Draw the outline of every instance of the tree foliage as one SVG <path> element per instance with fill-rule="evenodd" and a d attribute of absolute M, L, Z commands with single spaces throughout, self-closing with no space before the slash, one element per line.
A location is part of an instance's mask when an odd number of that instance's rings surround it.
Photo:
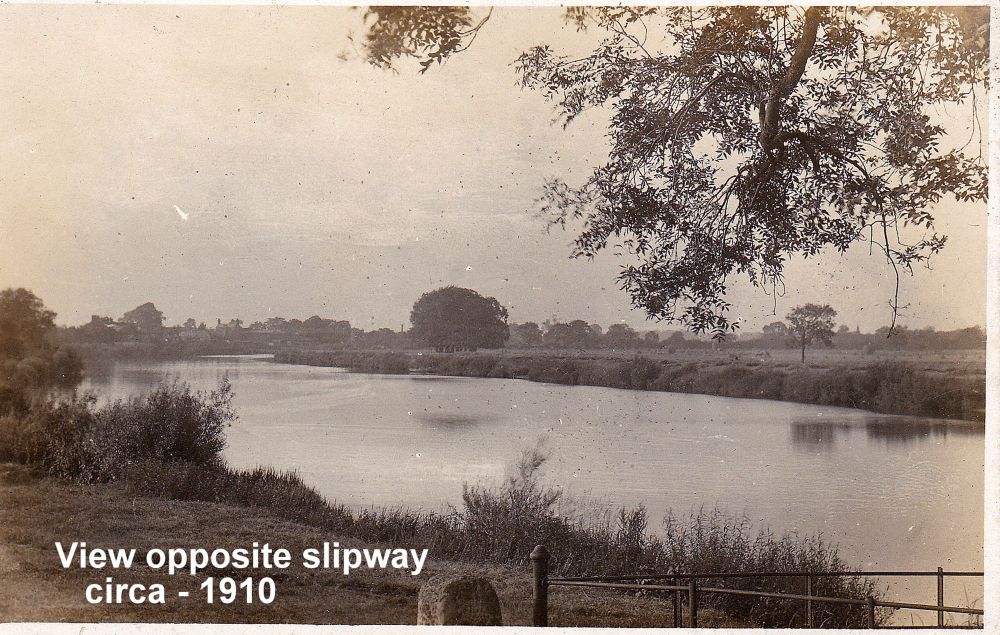
<path fill-rule="evenodd" d="M 387 6 L 373 6 L 365 12 L 365 20 L 369 23 L 364 42 L 368 60 L 380 68 L 395 70 L 396 61 L 404 57 L 412 57 L 420 59 L 421 73 L 426 72 L 434 62 L 440 63 L 453 54 L 466 49 L 473 42 L 478 31 L 489 19 L 491 13 L 474 23 L 469 7 Z"/>
<path fill-rule="evenodd" d="M 829 305 L 819 305 L 808 303 L 801 306 L 796 307 L 785 317 L 789 324 L 787 332 L 801 348 L 801 360 L 805 362 L 805 351 L 807 346 L 815 342 L 822 342 L 828 346 L 832 345 L 834 334 L 834 322 L 837 312 Z"/>
<path fill-rule="evenodd" d="M 765 336 L 772 337 L 783 337 L 787 335 L 788 331 L 788 326 L 780 321 L 775 321 L 762 327 L 762 332 Z"/>
<path fill-rule="evenodd" d="M 45 307 L 41 299 L 29 290 L 22 288 L 0 290 L 0 415 L 10 412 L 23 413 L 27 410 L 30 393 L 36 390 L 44 390 L 55 386 L 72 387 L 82 380 L 82 363 L 73 351 L 58 347 L 51 340 L 54 323 L 55 313 Z"/>
<path fill-rule="evenodd" d="M 628 349 L 636 347 L 639 337 L 635 330 L 629 326 L 624 324 L 612 324 L 608 328 L 603 338 L 604 345 L 610 348 L 617 349 Z"/>
<path fill-rule="evenodd" d="M 0 354 L 8 358 L 22 357 L 26 351 L 39 348 L 43 345 L 47 334 L 54 328 L 55 313 L 45 307 L 41 299 L 27 289 L 21 288 L 0 290 Z"/>
<path fill-rule="evenodd" d="M 513 325 L 510 327 L 511 337 L 506 346 L 514 348 L 529 348 L 541 346 L 543 342 L 543 332 L 537 323 L 533 322 L 526 322 L 522 324 Z"/>
<path fill-rule="evenodd" d="M 975 105 L 987 82 L 989 9 L 985 7 L 711 7 L 571 7 L 566 16 L 581 29 L 598 29 L 604 36 L 600 44 L 583 56 L 562 55 L 543 44 L 523 53 L 515 64 L 523 86 L 543 92 L 556 106 L 566 124 L 595 106 L 610 109 L 610 155 L 582 184 L 550 179 L 540 198 L 540 207 L 554 225 L 581 224 L 573 256 L 592 257 L 614 243 L 632 256 L 618 278 L 634 304 L 653 318 L 674 320 L 719 337 L 737 326 L 727 318 L 726 292 L 735 277 L 774 293 L 781 293 L 784 266 L 793 255 L 813 256 L 828 248 L 842 252 L 864 240 L 880 252 L 897 277 L 896 295 L 889 301 L 894 321 L 898 306 L 898 278 L 942 248 L 946 238 L 935 233 L 931 208 L 949 194 L 962 201 L 985 201 L 987 165 L 981 151 L 982 129 L 973 120 L 966 144 L 949 139 L 934 110 L 964 100 Z M 424 8 L 391 13 L 375 8 L 368 43 L 369 59 L 380 66 L 405 54 L 421 58 L 424 69 L 469 45 L 478 30 L 470 9 Z M 426 29 L 419 24 L 434 15 Z"/>
<path fill-rule="evenodd" d="M 141 331 L 155 331 L 163 328 L 164 316 L 162 312 L 158 310 L 152 302 L 147 302 L 127 312 L 123 316 L 123 322 L 134 324 Z"/>
<path fill-rule="evenodd" d="M 601 334 L 597 325 L 592 325 L 583 320 L 574 320 L 568 323 L 557 322 L 549 325 L 544 334 L 544 344 L 551 348 L 578 349 L 589 349 L 598 347 Z"/>
<path fill-rule="evenodd" d="M 507 311 L 495 298 L 485 297 L 470 289 L 448 286 L 422 295 L 413 306 L 410 316 L 413 337 L 440 350 L 452 351 L 465 349 L 472 350 L 479 348 L 500 348 L 509 336 Z"/>

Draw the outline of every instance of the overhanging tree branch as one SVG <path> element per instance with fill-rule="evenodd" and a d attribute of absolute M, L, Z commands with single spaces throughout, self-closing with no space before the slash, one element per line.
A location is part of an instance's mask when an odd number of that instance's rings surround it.
<path fill-rule="evenodd" d="M 899 272 L 939 251 L 945 240 L 934 235 L 907 246 L 899 234 L 899 224 L 933 230 L 932 208 L 948 193 L 963 201 L 985 201 L 987 177 L 985 163 L 965 157 L 963 147 L 949 149 L 945 127 L 927 116 L 932 107 L 969 98 L 986 80 L 988 53 L 982 39 L 987 12 L 938 7 L 812 8 L 714 6 L 701 8 L 660 7 L 639 10 L 608 7 L 570 9 L 572 22 L 604 29 L 605 37 L 588 55 L 563 57 L 544 44 L 523 53 L 514 64 L 524 87 L 538 90 L 555 104 L 565 126 L 592 106 L 610 109 L 610 155 L 580 185 L 549 178 L 539 207 L 553 225 L 575 217 L 584 225 L 574 241 L 573 256 L 590 257 L 612 245 L 639 260 L 621 269 L 620 284 L 651 318 L 681 321 L 693 330 L 721 336 L 736 327 L 727 317 L 726 286 L 733 274 L 743 274 L 753 285 L 775 289 L 790 256 L 813 256 L 831 247 L 842 252 L 879 224 L 884 242 L 878 242 L 898 280 L 891 304 L 894 326 L 899 304 Z M 466 47 L 474 23 L 466 9 L 430 8 L 430 29 L 417 28 L 426 14 L 385 13 L 386 19 L 402 19 L 403 25 L 382 25 L 375 42 L 383 60 L 413 54 L 426 66 Z"/>
<path fill-rule="evenodd" d="M 762 146 L 767 152 L 777 148 L 777 140 L 781 126 L 781 105 L 783 100 L 790 96 L 801 79 L 816 42 L 818 29 L 824 10 L 819 7 L 811 7 L 805 11 L 802 34 L 790 59 L 785 75 L 774 84 L 767 98 L 763 103 L 761 109 L 761 129 L 759 139 Z"/>

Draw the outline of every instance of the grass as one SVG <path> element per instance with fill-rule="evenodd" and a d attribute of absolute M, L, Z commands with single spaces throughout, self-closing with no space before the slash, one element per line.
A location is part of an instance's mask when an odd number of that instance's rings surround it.
<path fill-rule="evenodd" d="M 721 356 L 715 354 L 672 356 L 661 353 L 653 357 L 592 353 L 571 354 L 554 352 L 429 354 L 350 351 L 286 352 L 275 354 L 275 362 L 298 364 L 345 367 L 355 371 L 400 373 L 404 370 L 438 375 L 495 378 L 521 378 L 539 382 L 714 395 L 727 397 L 754 398 L 863 409 L 881 413 L 981 421 L 985 419 L 985 374 L 971 362 L 962 362 L 960 355 L 923 353 L 923 357 L 902 356 L 903 361 L 882 357 L 855 356 L 804 364 L 789 362 L 749 351 Z"/>
<path fill-rule="evenodd" d="M 211 503 L 133 497 L 117 484 L 73 484 L 50 478 L 40 478 L 22 465 L 0 464 L 0 508 L 5 512 L 0 529 L 0 622 L 130 622 L 357 624 L 415 624 L 418 587 L 431 576 L 443 574 L 483 575 L 492 581 L 500 597 L 505 625 L 531 624 L 531 579 L 524 569 L 446 560 L 432 553 L 421 576 L 360 569 L 348 576 L 306 569 L 296 565 L 275 575 L 278 599 L 272 604 L 207 604 L 200 599 L 198 585 L 205 576 L 228 575 L 223 571 L 209 570 L 196 579 L 183 574 L 172 577 L 140 566 L 114 575 L 116 582 L 163 584 L 169 592 L 190 591 L 188 600 L 174 598 L 164 605 L 89 605 L 82 596 L 86 584 L 104 581 L 104 573 L 61 569 L 53 543 L 82 540 L 94 547 L 135 547 L 141 555 L 155 546 L 239 548 L 262 539 L 296 553 L 329 540 L 352 546 L 384 546 L 338 535 L 307 525 L 284 521 L 257 508 Z M 655 627 L 668 625 L 668 610 L 662 600 L 587 590 L 559 590 L 550 596 L 550 619 L 555 626 Z M 699 615 L 708 626 L 735 627 L 747 625 L 710 610 Z"/>
<path fill-rule="evenodd" d="M 753 528 L 747 519 L 717 511 L 702 511 L 685 518 L 668 516 L 661 527 L 651 527 L 644 507 L 577 514 L 561 504 L 561 490 L 541 483 L 535 476 L 547 457 L 537 451 L 527 452 L 507 482 L 491 488 L 469 483 L 464 488 L 462 506 L 443 514 L 390 509 L 354 510 L 322 497 L 295 474 L 268 469 L 232 470 L 221 461 L 226 425 L 235 418 L 227 379 L 216 392 L 195 394 L 182 384 L 161 385 L 147 395 L 98 407 L 92 396 L 55 403 L 38 403 L 27 417 L 6 416 L 0 420 L 0 461 L 17 461 L 32 467 L 35 472 L 79 484 L 86 484 L 143 505 L 152 500 L 218 505 L 240 509 L 251 515 L 326 532 L 344 538 L 344 542 L 387 543 L 397 547 L 426 548 L 436 558 L 482 568 L 498 568 L 526 574 L 530 550 L 538 543 L 546 544 L 553 556 L 552 571 L 557 574 L 606 575 L 662 572 L 751 571 L 849 571 L 834 549 L 820 537 L 778 536 Z M 787 626 L 803 623 L 800 603 L 716 594 L 705 599 L 705 606 L 736 621 L 765 626 Z M 817 593 L 853 598 L 880 597 L 883 591 L 862 577 L 826 578 Z M 857 607 L 829 605 L 820 617 L 831 626 L 862 626 L 865 616 Z M 756 583 L 757 589 L 798 593 L 797 579 L 772 578 Z M 205 522 L 200 520 L 186 531 L 193 538 L 204 540 Z M 132 523 L 125 514 L 121 524 Z"/>

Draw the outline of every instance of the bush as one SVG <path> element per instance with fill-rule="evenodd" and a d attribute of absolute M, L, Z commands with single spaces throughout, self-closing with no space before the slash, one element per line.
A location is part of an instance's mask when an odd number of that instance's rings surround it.
<path fill-rule="evenodd" d="M 562 495 L 557 489 L 540 487 L 534 475 L 547 458 L 538 451 L 534 450 L 524 454 L 516 467 L 516 474 L 499 488 L 463 485 L 463 508 L 455 517 L 459 531 L 475 541 L 470 541 L 471 553 L 476 559 L 506 563 L 520 562 L 538 542 L 563 544 L 573 539 L 571 528 L 553 513 L 553 507 Z"/>
<path fill-rule="evenodd" d="M 579 383 L 580 369 L 578 363 L 572 359 L 549 358 L 535 359 L 529 367 L 527 375 L 529 380 L 550 383 L 575 385 Z"/>
<path fill-rule="evenodd" d="M 716 509 L 707 512 L 703 509 L 682 520 L 670 514 L 665 518 L 662 546 L 673 569 L 686 572 L 699 573 L 764 571 L 778 573 L 808 571 L 851 571 L 833 548 L 819 536 L 802 537 L 792 534 L 776 536 L 765 530 L 755 531 L 747 517 L 728 515 Z M 728 615 L 737 615 L 763 627 L 803 626 L 805 619 L 803 608 L 799 603 L 786 600 L 719 594 L 711 598 L 711 605 Z M 884 593 L 871 579 L 859 576 L 815 578 L 813 590 L 814 595 L 862 599 L 883 597 Z M 700 583 L 717 587 L 744 588 L 770 592 L 801 593 L 802 579 L 796 577 L 702 579 Z M 862 607 L 814 603 L 814 622 L 820 627 L 865 627 L 866 619 Z M 883 622 L 892 612 L 884 609 L 878 616 Z"/>
<path fill-rule="evenodd" d="M 501 366 L 500 359 L 494 355 L 459 355 L 449 354 L 428 356 L 423 360 L 424 364 L 422 371 L 441 375 L 454 376 L 489 377 L 505 376 L 505 373 Z"/>
<path fill-rule="evenodd" d="M 218 389 L 207 394 L 193 393 L 184 383 L 162 384 L 146 395 L 125 400 L 119 400 L 97 409 L 94 395 L 75 396 L 63 401 L 39 401 L 22 417 L 5 417 L 0 420 L 0 435 L 9 445 L 5 452 L 10 459 L 34 465 L 51 475 L 81 482 L 117 481 L 133 462 L 158 461 L 166 464 L 183 463 L 206 466 L 221 465 L 221 453 L 226 445 L 225 429 L 237 418 L 231 406 L 232 392 L 228 378 L 223 378 Z"/>
<path fill-rule="evenodd" d="M 98 413 L 103 435 L 123 461 L 159 460 L 166 463 L 187 462 L 202 466 L 217 463 L 226 445 L 225 429 L 237 417 L 231 406 L 232 390 L 228 378 L 224 378 L 217 390 L 205 395 L 193 392 L 184 384 L 161 385 L 143 397 L 135 397 L 127 401 L 117 401 L 104 408 Z"/>

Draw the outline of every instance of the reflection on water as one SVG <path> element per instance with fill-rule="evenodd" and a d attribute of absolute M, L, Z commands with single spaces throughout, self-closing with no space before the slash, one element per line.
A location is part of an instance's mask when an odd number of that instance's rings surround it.
<path fill-rule="evenodd" d="M 790 426 L 792 444 L 797 449 L 812 452 L 816 450 L 833 451 L 838 434 L 849 434 L 852 428 L 851 423 L 835 422 L 818 422 L 809 420 L 805 422 L 793 421 Z"/>
<path fill-rule="evenodd" d="M 231 428 L 226 459 L 237 468 L 261 464 L 293 469 L 327 497 L 352 506 L 398 506 L 436 510 L 461 502 L 462 484 L 500 482 L 520 453 L 544 439 L 550 455 L 542 477 L 575 501 L 605 501 L 613 507 L 645 504 L 653 530 L 669 508 L 681 515 L 705 505 L 743 514 L 779 533 L 821 534 L 836 545 L 845 561 L 863 569 L 983 569 L 983 425 L 916 418 L 877 415 L 861 411 L 799 404 L 539 383 L 517 380 L 364 375 L 335 369 L 275 364 L 260 359 L 214 359 L 195 362 L 116 365 L 105 378 L 91 379 L 91 385 L 106 395 L 121 396 L 144 390 L 165 376 L 179 376 L 197 389 L 210 390 L 228 372 L 240 421 Z M 934 602 L 933 582 L 899 582 L 901 596 Z M 961 588 L 955 602 L 981 593 L 981 588 Z"/>
<path fill-rule="evenodd" d="M 891 445 L 910 445 L 917 442 L 940 439 L 946 439 L 950 436 L 982 438 L 984 434 L 984 424 L 980 423 L 956 421 L 944 421 L 925 419 L 911 420 L 907 426 L 901 426 L 883 417 L 874 419 L 866 422 L 866 431 L 870 439 L 883 441 Z"/>
<path fill-rule="evenodd" d="M 481 425 L 487 425 L 495 423 L 495 418 L 490 418 L 474 417 L 466 415 L 456 414 L 442 414 L 424 413 L 422 412 L 417 414 L 415 418 L 420 422 L 429 426 L 448 428 L 452 429 L 463 428 Z"/>
<path fill-rule="evenodd" d="M 863 428 L 868 440 L 903 447 L 947 438 L 950 436 L 980 438 L 984 436 L 985 428 L 983 423 L 908 417 L 902 426 L 900 417 L 875 415 L 856 417 L 818 421 L 813 418 L 804 418 L 792 421 L 790 427 L 792 444 L 798 451 L 813 452 L 817 450 L 833 451 L 838 441 L 853 434 L 860 434 Z"/>

